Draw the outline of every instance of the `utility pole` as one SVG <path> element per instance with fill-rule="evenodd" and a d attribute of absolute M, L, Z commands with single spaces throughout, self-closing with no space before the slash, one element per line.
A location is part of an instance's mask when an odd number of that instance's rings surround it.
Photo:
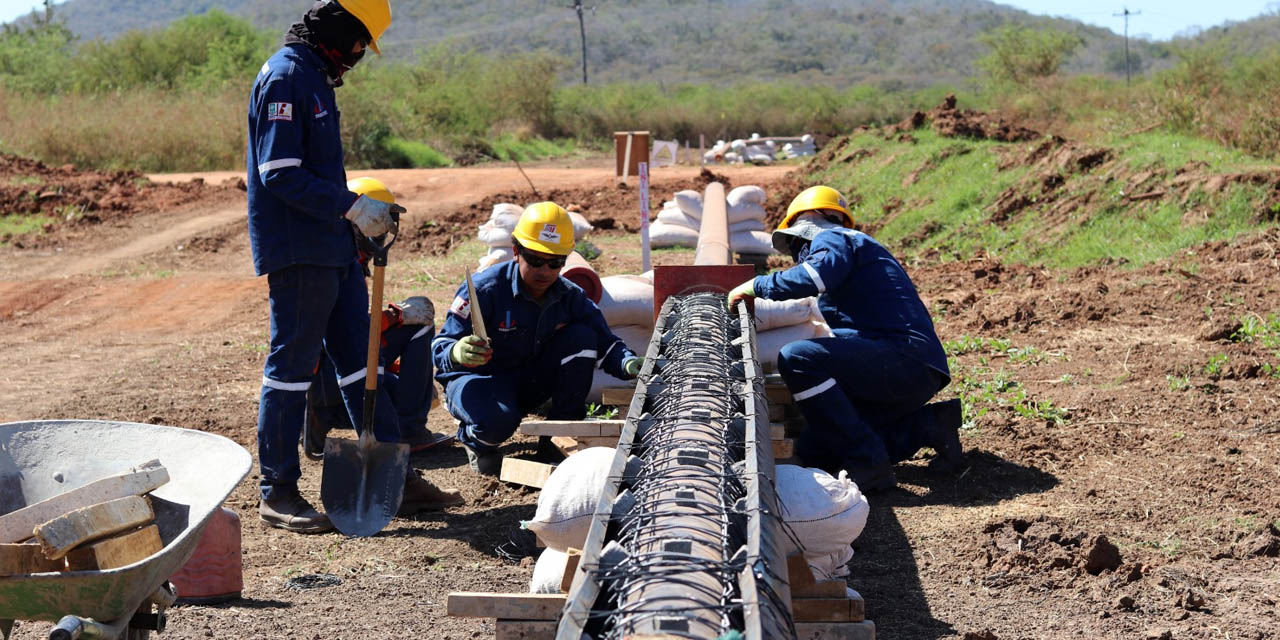
<path fill-rule="evenodd" d="M 580 24 L 580 29 L 582 52 L 582 59 L 583 81 L 584 85 L 588 83 L 587 66 L 587 57 L 585 33 L 584 13 L 585 9 L 582 4 L 582 0 L 575 0 L 575 4 L 571 8 L 575 10 Z"/>
<path fill-rule="evenodd" d="M 1129 45 L 1128 28 L 1129 16 L 1134 15 L 1140 15 L 1141 11 L 1132 12 L 1125 7 L 1122 13 L 1116 13 L 1112 15 L 1116 17 L 1124 16 L 1125 59 L 1126 83 L 1127 87 L 1131 82 L 1130 71 L 1130 60 Z"/>

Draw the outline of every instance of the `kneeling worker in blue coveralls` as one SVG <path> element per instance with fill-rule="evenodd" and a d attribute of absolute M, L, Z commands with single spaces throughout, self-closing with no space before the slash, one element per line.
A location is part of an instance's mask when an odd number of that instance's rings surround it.
<path fill-rule="evenodd" d="M 935 468 L 953 469 L 964 461 L 958 434 L 961 418 L 960 400 L 925 404 L 951 380 L 946 357 L 926 308 L 901 264 L 871 236 L 853 229 L 853 218 L 844 197 L 831 187 L 813 186 L 795 197 L 772 237 L 774 247 L 794 258 L 796 266 L 748 281 L 729 292 L 730 306 L 746 297 L 786 300 L 818 295 L 819 308 L 835 337 L 795 341 L 782 348 L 777 366 L 808 424 L 796 450 L 804 464 L 834 473 L 844 468 L 864 492 L 896 487 L 892 464 L 912 457 L 922 446 L 936 449 Z"/>
<path fill-rule="evenodd" d="M 433 357 L 449 410 L 460 422 L 458 438 L 466 449 L 472 470 L 485 475 L 499 475 L 502 457 L 497 447 L 514 434 L 524 416 L 551 398 L 547 419 L 580 420 L 586 416 L 586 399 L 597 363 L 609 374 L 624 380 L 636 377 L 643 361 L 611 332 L 600 310 L 578 286 L 558 275 L 574 245 L 573 225 L 567 211 L 552 202 L 541 202 L 526 207 L 513 232 L 514 261 L 491 267 L 474 276 L 477 300 L 470 300 L 465 283 L 459 289 L 440 332 L 432 343 Z M 472 305 L 478 305 L 491 343 L 472 334 Z"/>

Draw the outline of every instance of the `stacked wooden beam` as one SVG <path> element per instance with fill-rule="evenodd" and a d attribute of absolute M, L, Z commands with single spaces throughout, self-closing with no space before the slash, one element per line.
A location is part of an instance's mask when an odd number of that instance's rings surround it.
<path fill-rule="evenodd" d="M 169 481 L 168 471 L 154 459 L 123 474 L 106 477 L 42 501 L 0 516 L 0 576 L 59 571 L 109 570 L 130 565 L 160 551 L 163 547 L 148 494 Z"/>

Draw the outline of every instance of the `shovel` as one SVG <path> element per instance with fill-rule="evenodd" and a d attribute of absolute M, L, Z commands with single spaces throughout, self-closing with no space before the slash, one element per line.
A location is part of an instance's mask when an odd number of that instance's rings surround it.
<path fill-rule="evenodd" d="M 325 446 L 321 490 L 321 498 L 327 515 L 338 530 L 347 536 L 360 537 L 372 536 L 382 530 L 396 514 L 401 504 L 409 460 L 409 445 L 401 443 L 385 443 L 377 441 L 374 435 L 374 421 L 381 333 L 381 317 L 384 273 L 388 250 L 395 241 L 398 227 L 394 227 L 389 239 L 382 245 L 357 233 L 361 249 L 373 256 L 371 311 L 362 423 L 358 441 L 334 438 L 327 438 Z"/>

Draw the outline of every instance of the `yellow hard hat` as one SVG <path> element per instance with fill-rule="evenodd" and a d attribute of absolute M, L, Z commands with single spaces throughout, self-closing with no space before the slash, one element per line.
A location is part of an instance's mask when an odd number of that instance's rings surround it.
<path fill-rule="evenodd" d="M 389 0 L 336 0 L 340 6 L 357 18 L 365 27 L 371 37 L 370 47 L 376 54 L 381 54 L 377 41 L 390 25 L 392 20 Z"/>
<path fill-rule="evenodd" d="M 532 204 L 525 208 L 512 233 L 513 237 L 521 246 L 532 250 L 555 255 L 568 255 L 573 249 L 575 243 L 573 226 L 571 218 L 563 208 L 550 201 Z"/>
<path fill-rule="evenodd" d="M 395 198 L 388 188 L 379 180 L 369 177 L 360 177 L 348 181 L 346 186 L 348 190 L 359 195 L 365 195 L 373 199 L 390 204 L 395 204 Z"/>
<path fill-rule="evenodd" d="M 853 228 L 854 220 L 845 198 L 836 190 L 830 187 L 820 185 L 808 188 L 796 196 L 789 205 L 786 215 L 778 225 L 777 230 L 787 229 L 799 215 L 807 211 L 822 210 L 828 210 L 837 211 L 844 214 L 843 225 L 847 228 Z"/>

